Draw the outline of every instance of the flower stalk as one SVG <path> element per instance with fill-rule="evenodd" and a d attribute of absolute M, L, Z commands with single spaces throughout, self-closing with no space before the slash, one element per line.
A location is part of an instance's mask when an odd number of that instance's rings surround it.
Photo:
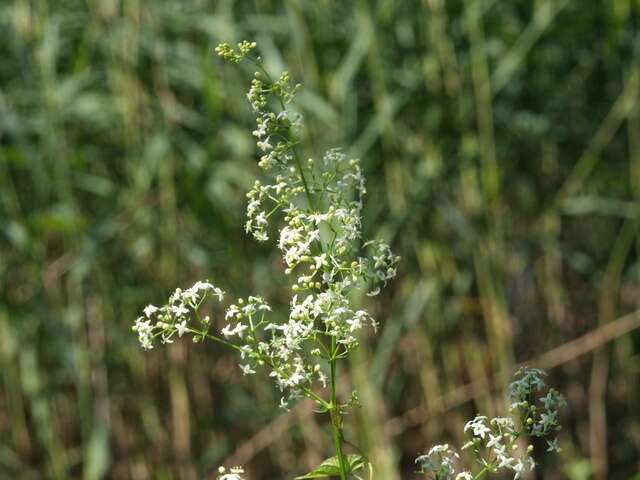
<path fill-rule="evenodd" d="M 343 440 L 342 423 L 342 416 L 337 398 L 336 388 L 337 378 L 337 358 L 332 358 L 330 362 L 330 374 L 331 390 L 330 407 L 329 411 L 330 415 L 332 434 L 336 456 L 337 456 L 340 470 L 340 476 L 341 480 L 347 480 L 349 473 L 347 462 L 344 455 L 342 447 Z M 332 343 L 332 350 L 335 356 L 335 340 Z"/>

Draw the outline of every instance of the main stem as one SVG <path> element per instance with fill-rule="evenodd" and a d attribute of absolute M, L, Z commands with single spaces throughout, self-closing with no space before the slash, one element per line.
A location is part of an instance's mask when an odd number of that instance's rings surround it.
<path fill-rule="evenodd" d="M 331 396 L 328 410 L 330 411 L 332 433 L 336 454 L 339 464 L 341 480 L 348 480 L 349 470 L 342 449 L 343 436 L 342 431 L 342 420 L 339 406 L 337 401 L 336 386 L 336 367 L 337 359 L 335 358 L 337 345 L 335 337 L 331 338 L 331 358 L 330 362 L 331 374 Z M 315 206 L 313 197 L 305 176 L 303 167 L 301 162 L 293 145 L 291 150 L 297 170 L 300 176 L 310 209 L 314 210 Z M 251 61 L 256 64 L 266 77 L 269 83 L 273 83 L 272 79 L 260 62 L 250 58 Z M 277 95 L 278 100 L 283 111 L 285 110 L 285 103 L 282 97 Z"/>
<path fill-rule="evenodd" d="M 337 399 L 336 388 L 336 367 L 337 359 L 333 357 L 330 361 L 331 377 L 331 389 L 330 410 L 332 434 L 336 453 L 338 460 L 340 471 L 340 476 L 341 480 L 348 480 L 348 469 L 342 449 L 342 419 Z M 332 356 L 334 356 L 336 348 L 335 342 L 335 338 L 332 338 Z"/>

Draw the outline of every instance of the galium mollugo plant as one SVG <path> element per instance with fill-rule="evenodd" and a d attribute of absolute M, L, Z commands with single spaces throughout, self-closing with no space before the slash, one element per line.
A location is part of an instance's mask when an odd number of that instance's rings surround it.
<path fill-rule="evenodd" d="M 315 401 L 320 412 L 328 413 L 336 455 L 302 478 L 334 476 L 347 480 L 367 463 L 363 455 L 344 453 L 343 414 L 357 402 L 357 394 L 342 404 L 337 397 L 338 364 L 358 346 L 358 333 L 365 328 L 377 329 L 378 324 L 368 312 L 353 305 L 349 294 L 355 289 L 364 289 L 367 295 L 374 296 L 395 276 L 398 260 L 387 244 L 379 240 L 364 241 L 362 237 L 361 212 L 366 191 L 365 181 L 359 160 L 350 158 L 340 149 L 330 149 L 319 159 L 301 159 L 297 151 L 302 127 L 302 117 L 290 107 L 300 86 L 293 84 L 287 71 L 273 79 L 263 66 L 261 58 L 254 54 L 256 43 L 243 41 L 235 49 L 224 42 L 216 48 L 217 55 L 231 63 L 250 62 L 256 69 L 247 97 L 256 119 L 256 127 L 253 132 L 260 155 L 259 165 L 264 172 L 264 178 L 257 180 L 247 195 L 246 232 L 260 242 L 266 242 L 274 235 L 285 265 L 284 273 L 291 278 L 291 298 L 289 315 L 285 318 L 275 318 L 267 301 L 256 295 L 236 299 L 227 307 L 222 326 L 215 325 L 210 317 L 201 315 L 200 308 L 209 298 L 222 303 L 226 294 L 208 281 L 201 281 L 186 290 L 176 289 L 165 306 L 147 306 L 133 327 L 143 348 L 151 350 L 156 342 L 171 343 L 177 338 L 189 336 L 196 342 L 210 340 L 227 346 L 239 352 L 241 373 L 249 376 L 265 369 L 282 394 L 281 405 L 286 408 L 296 399 L 305 397 Z M 239 466 L 229 471 L 221 470 L 221 480 L 238 480 L 243 472 Z"/>
<path fill-rule="evenodd" d="M 420 456 L 415 460 L 420 472 L 434 480 L 479 480 L 502 471 L 513 473 L 514 480 L 518 479 L 535 468 L 533 438 L 545 438 L 547 452 L 559 452 L 557 438 L 551 439 L 547 438 L 560 429 L 558 414 L 560 408 L 566 405 L 564 397 L 555 389 L 549 388 L 545 396 L 541 395 L 545 387 L 544 378 L 545 374 L 542 370 L 522 367 L 516 374 L 516 378 L 510 385 L 508 390 L 510 405 L 509 416 L 490 418 L 479 414 L 465 425 L 464 432 L 472 438 L 460 448 L 471 452 L 476 468 L 476 473 L 460 468 L 460 454 L 447 444 L 434 446 L 425 454 Z"/>
<path fill-rule="evenodd" d="M 308 398 L 317 403 L 318 411 L 329 416 L 335 455 L 299 479 L 338 477 L 342 480 L 357 478 L 360 470 L 368 466 L 371 479 L 374 473 L 371 464 L 362 453 L 346 454 L 344 450 L 343 415 L 359 402 L 354 391 L 348 401 L 340 402 L 337 396 L 338 365 L 358 346 L 358 333 L 365 328 L 377 329 L 378 324 L 367 311 L 352 304 L 350 293 L 355 289 L 362 289 L 370 296 L 375 296 L 394 278 L 399 259 L 383 241 L 362 239 L 361 211 L 366 190 L 365 181 L 359 160 L 350 158 L 341 149 L 330 149 L 318 159 L 301 159 L 297 151 L 303 125 L 302 116 L 290 107 L 300 86 L 293 84 L 287 71 L 274 79 L 266 70 L 260 57 L 254 54 L 256 43 L 244 41 L 234 48 L 224 42 L 215 49 L 221 58 L 232 63 L 249 62 L 256 68 L 247 97 L 257 122 L 253 133 L 260 156 L 259 165 L 264 173 L 247 194 L 245 231 L 260 242 L 267 242 L 274 235 L 285 266 L 284 272 L 291 280 L 291 300 L 287 318 L 276 318 L 266 300 L 256 295 L 236 299 L 226 307 L 223 325 L 218 325 L 200 309 L 208 299 L 223 303 L 226 293 L 208 281 L 199 281 L 187 289 L 176 289 L 164 306 L 148 305 L 133 326 L 143 348 L 152 349 L 156 343 L 168 343 L 185 336 L 196 342 L 212 341 L 236 350 L 240 358 L 239 368 L 245 376 L 265 370 L 282 394 L 280 403 L 285 409 L 296 399 Z M 544 436 L 558 425 L 554 409 L 562 403 L 556 391 L 547 398 L 544 413 L 532 403 L 533 388 L 516 382 L 514 407 L 526 417 L 524 426 L 518 430 L 505 419 L 476 418 L 466 426 L 473 431 L 473 441 L 465 447 L 473 450 L 482 466 L 480 474 L 474 477 L 468 472 L 455 473 L 457 455 L 446 445 L 434 447 L 429 453 L 418 458 L 419 470 L 435 479 L 478 479 L 501 468 L 510 468 L 519 476 L 520 469 L 533 465 L 530 460 L 499 456 L 497 452 L 511 452 L 518 439 L 526 435 Z M 243 480 L 244 469 L 237 466 L 228 470 L 220 466 L 218 480 Z M 491 453 L 482 457 L 484 449 Z"/>

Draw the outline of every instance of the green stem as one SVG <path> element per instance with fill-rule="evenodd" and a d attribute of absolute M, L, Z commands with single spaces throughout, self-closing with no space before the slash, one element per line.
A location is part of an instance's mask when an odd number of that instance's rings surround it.
<path fill-rule="evenodd" d="M 337 400 L 336 387 L 336 368 L 337 360 L 333 354 L 330 361 L 331 375 L 331 398 L 330 402 L 331 408 L 330 410 L 332 434 L 336 453 L 340 469 L 340 476 L 341 480 L 348 480 L 348 470 L 342 448 L 342 418 Z M 332 337 L 332 352 L 336 351 L 335 337 Z"/>
<path fill-rule="evenodd" d="M 310 208 L 314 210 L 314 203 L 304 172 L 301 162 L 293 145 L 290 148 L 293 155 L 299 175 L 300 175 Z M 251 57 L 247 57 L 252 63 L 258 67 L 265 76 L 267 81 L 271 84 L 273 84 L 273 80 L 260 61 Z M 285 102 L 280 95 L 275 95 L 279 102 L 282 110 L 286 110 Z"/>
<path fill-rule="evenodd" d="M 310 208 L 313 210 L 315 209 L 313 199 L 305 177 L 301 162 L 294 147 L 291 148 L 296 165 L 299 175 L 300 175 Z"/>
<path fill-rule="evenodd" d="M 335 337 L 331 338 L 331 353 L 330 357 L 331 377 L 331 397 L 328 404 L 313 392 L 305 389 L 304 393 L 309 397 L 315 400 L 329 411 L 331 418 L 332 435 L 340 469 L 340 476 L 341 480 L 348 480 L 349 471 L 344 454 L 342 450 L 343 437 L 342 430 L 342 418 L 339 406 L 337 401 L 336 386 L 336 369 L 337 359 L 336 355 L 337 347 Z M 303 166 L 295 148 L 295 144 L 290 144 L 290 150 L 293 156 L 296 167 L 302 182 L 309 206 L 310 210 L 315 210 L 315 206 L 314 199 L 306 179 Z M 268 82 L 272 84 L 273 80 L 259 60 L 249 57 L 249 60 L 257 66 L 265 76 Z M 281 95 L 276 95 L 282 109 L 285 110 L 285 104 Z"/>
<path fill-rule="evenodd" d="M 240 347 L 217 336 L 193 329 L 188 329 L 188 331 L 194 334 L 203 336 L 208 339 L 221 344 L 225 346 L 236 350 L 242 353 L 242 349 Z"/>
<path fill-rule="evenodd" d="M 486 476 L 489 471 L 489 467 L 487 466 L 485 466 L 474 478 L 474 480 L 480 480 L 486 477 Z"/>
<path fill-rule="evenodd" d="M 324 408 L 329 411 L 331 406 L 327 402 L 314 392 L 308 388 L 302 386 L 302 390 L 305 395 L 309 398 L 315 401 L 323 408 Z"/>

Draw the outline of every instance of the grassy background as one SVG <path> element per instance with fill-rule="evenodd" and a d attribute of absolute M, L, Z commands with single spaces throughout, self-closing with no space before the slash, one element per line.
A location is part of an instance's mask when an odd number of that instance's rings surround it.
<path fill-rule="evenodd" d="M 320 461 L 330 450 L 325 423 L 303 402 L 287 414 L 274 408 L 279 398 L 269 381 L 239 376 L 234 356 L 211 345 L 178 344 L 143 354 L 129 328 L 144 305 L 162 302 L 174 287 L 208 277 L 233 295 L 257 292 L 286 308 L 287 298 L 281 264 L 273 248 L 256 244 L 242 233 L 244 194 L 257 172 L 249 108 L 244 100 L 247 78 L 213 58 L 212 48 L 220 41 L 257 40 L 268 66 L 276 72 L 286 65 L 305 85 L 298 104 L 307 119 L 307 155 L 319 156 L 324 148 L 341 145 L 362 159 L 370 183 L 364 218 L 367 235 L 387 238 L 403 258 L 398 279 L 382 297 L 368 305 L 384 325 L 378 337 L 367 339 L 352 361 L 343 389 L 357 388 L 365 406 L 348 419 L 347 436 L 364 446 L 377 463 L 377 480 L 412 479 L 412 459 L 436 441 L 461 442 L 463 420 L 479 411 L 491 415 L 504 411 L 503 388 L 517 363 L 532 362 L 550 369 L 550 381 L 568 396 L 560 456 L 543 460 L 538 479 L 630 478 L 640 470 L 640 314 L 640 262 L 640 2 L 636 0 L 432 0 L 278 1 L 5 0 L 0 7 L 0 478 L 209 479 L 220 462 L 245 463 L 254 479 L 290 478 Z"/>

